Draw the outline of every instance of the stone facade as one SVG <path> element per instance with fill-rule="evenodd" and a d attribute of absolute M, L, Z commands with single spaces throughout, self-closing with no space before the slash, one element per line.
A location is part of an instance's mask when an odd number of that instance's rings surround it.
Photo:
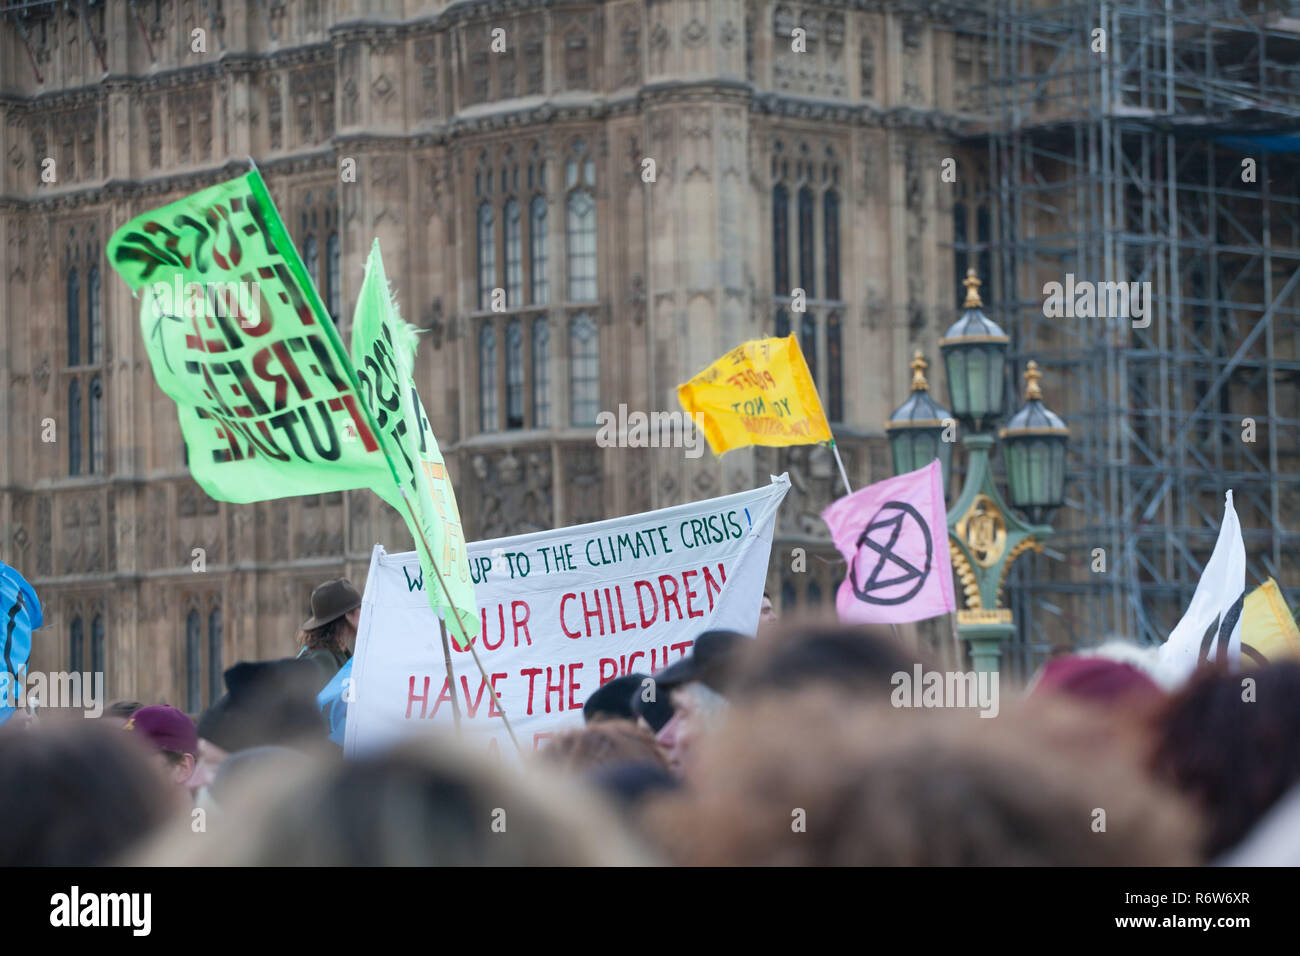
<path fill-rule="evenodd" d="M 687 460 L 679 449 L 599 449 L 575 384 L 595 330 L 598 408 L 676 409 L 675 386 L 738 342 L 789 329 L 790 289 L 812 276 L 808 313 L 794 319 L 826 396 L 835 390 L 836 434 L 854 488 L 890 473 L 882 422 L 907 393 L 912 349 L 937 356 L 936 339 L 954 318 L 951 193 L 938 187 L 940 160 L 952 154 L 980 56 L 936 7 L 909 2 L 791 3 L 766 0 L 647 0 L 420 3 L 409 0 L 154 0 L 90 4 L 86 21 L 55 3 L 0 19 L 0 404 L 6 453 L 0 460 L 0 557 L 27 573 L 47 608 L 32 668 L 104 667 L 110 696 L 206 706 L 223 668 L 240 659 L 288 655 L 312 585 L 340 573 L 362 583 L 372 545 L 411 546 L 400 519 L 367 490 L 239 505 L 209 500 L 188 476 L 175 410 L 153 381 L 130 293 L 104 260 L 105 239 L 128 218 L 258 164 L 346 339 L 367 248 L 378 235 L 406 317 L 425 331 L 419 355 L 420 390 L 453 473 L 469 539 L 577 523 L 742 490 L 788 470 L 794 486 L 782 510 L 770 579 L 776 601 L 827 604 L 842 573 L 818 514 L 841 490 L 835 462 L 824 448 L 753 449 Z M 494 313 L 480 299 L 485 241 L 490 243 L 488 286 L 544 280 L 546 291 Z M 504 219 L 528 210 L 542 196 L 537 259 Z M 787 274 L 774 260 L 776 185 L 788 187 Z M 579 278 L 582 241 L 594 241 L 594 280 Z M 541 359 L 511 366 L 510 349 L 540 350 Z M 807 572 L 790 573 L 793 547 L 808 549 Z M 594 203 L 595 237 L 575 237 L 590 220 L 585 203 Z"/>

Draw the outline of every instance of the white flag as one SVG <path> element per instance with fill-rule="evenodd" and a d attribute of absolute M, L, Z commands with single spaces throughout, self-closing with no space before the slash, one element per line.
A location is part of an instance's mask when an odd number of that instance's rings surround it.
<path fill-rule="evenodd" d="M 1225 513 L 1214 549 L 1199 581 L 1188 610 L 1160 649 L 1160 668 L 1166 675 L 1179 681 L 1186 680 L 1201 662 L 1223 660 L 1225 654 L 1229 669 L 1234 673 L 1240 669 L 1241 613 L 1245 595 L 1246 557 L 1239 521 L 1233 505 L 1232 491 L 1227 491 L 1225 501 Z"/>

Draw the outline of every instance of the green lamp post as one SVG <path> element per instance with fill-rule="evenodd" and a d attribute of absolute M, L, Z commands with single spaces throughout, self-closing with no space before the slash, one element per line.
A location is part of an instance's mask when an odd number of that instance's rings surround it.
<path fill-rule="evenodd" d="M 940 459 L 942 475 L 947 479 L 951 462 L 952 440 L 944 441 L 944 432 L 956 426 L 951 413 L 941 407 L 931 398 L 925 372 L 928 365 L 921 351 L 917 349 L 910 366 L 913 370 L 912 393 L 908 400 L 896 410 L 885 426 L 889 439 L 895 475 L 902 474 L 927 466 L 934 458 Z"/>
<path fill-rule="evenodd" d="M 983 314 L 978 289 L 981 283 L 971 269 L 964 283 L 967 289 L 963 315 L 941 340 L 954 413 L 966 428 L 961 441 L 969 456 L 965 484 L 947 516 L 950 554 L 961 594 L 957 616 L 959 636 L 968 643 L 976 671 L 998 670 L 1004 641 L 1015 632 L 1011 610 L 1003 605 L 1006 574 L 1017 557 L 1029 549 L 1042 550 L 1044 540 L 1054 532 L 1046 519 L 1063 503 L 1065 464 L 1068 430 L 1061 418 L 1043 405 L 1037 362 L 1027 363 L 1025 404 L 999 433 L 1006 459 L 1010 507 L 997 487 L 989 457 L 996 442 L 990 426 L 1001 416 L 1007 335 Z M 900 454 L 899 449 L 923 449 L 933 426 L 917 424 L 914 434 L 902 413 L 917 402 L 914 373 L 913 395 L 887 423 L 896 475 L 922 466 L 915 454 Z M 1029 520 L 1022 519 L 1012 508 L 1023 509 Z"/>

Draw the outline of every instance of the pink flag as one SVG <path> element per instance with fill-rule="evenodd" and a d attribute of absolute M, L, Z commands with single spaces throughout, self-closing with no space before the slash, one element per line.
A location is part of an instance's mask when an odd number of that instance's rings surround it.
<path fill-rule="evenodd" d="M 873 484 L 833 502 L 822 514 L 837 548 L 848 562 L 848 574 L 838 589 L 836 605 L 840 620 L 850 623 L 906 623 L 942 615 L 955 609 L 940 461 L 936 459 L 927 467 Z"/>

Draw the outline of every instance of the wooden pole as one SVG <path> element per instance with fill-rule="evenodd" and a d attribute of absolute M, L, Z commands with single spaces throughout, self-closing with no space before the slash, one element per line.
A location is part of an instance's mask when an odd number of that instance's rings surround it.
<path fill-rule="evenodd" d="M 446 675 L 451 696 L 454 720 L 457 731 L 460 731 L 460 711 L 457 696 L 455 692 L 454 675 L 451 660 L 451 655 L 445 622 L 439 618 L 439 628 L 444 656 Z"/>
<path fill-rule="evenodd" d="M 443 579 L 435 559 L 412 508 L 406 489 L 402 487 L 401 492 L 414 526 L 427 555 L 445 599 L 445 606 L 449 608 L 465 645 L 469 648 L 494 703 L 517 750 L 522 753 L 520 745 L 493 685 L 481 663 L 473 644 L 465 633 L 449 591 Z M 447 661 L 450 669 L 450 657 L 448 648 Z M 454 686 L 451 690 L 454 699 Z"/>

